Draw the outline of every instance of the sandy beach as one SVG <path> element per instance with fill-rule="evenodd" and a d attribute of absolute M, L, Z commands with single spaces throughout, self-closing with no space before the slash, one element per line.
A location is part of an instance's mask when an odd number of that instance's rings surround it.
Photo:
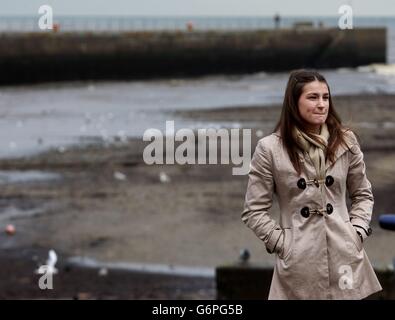
<path fill-rule="evenodd" d="M 126 142 L 108 146 L 98 145 L 71 148 L 63 152 L 52 150 L 33 157 L 0 160 L 0 167 L 5 173 L 14 170 L 26 172 L 35 171 L 54 173 L 54 178 L 0 184 L 1 202 L 0 226 L 2 230 L 10 223 L 16 227 L 16 233 L 12 236 L 1 232 L 0 241 L 3 252 L 13 252 L 13 259 L 18 258 L 18 252 L 41 252 L 41 256 L 50 249 L 56 249 L 61 264 L 69 257 L 88 257 L 105 262 L 116 261 L 212 268 L 237 261 L 241 249 L 250 249 L 252 262 L 268 264 L 273 263 L 274 257 L 268 254 L 260 241 L 240 220 L 248 177 L 232 175 L 232 165 L 147 165 L 143 162 L 142 153 L 147 143 L 139 139 L 130 139 Z M 395 96 L 389 95 L 334 96 L 334 103 L 345 124 L 351 126 L 359 135 L 367 167 L 367 174 L 373 186 L 375 204 L 372 222 L 373 236 L 366 241 L 365 248 L 373 265 L 383 267 L 390 265 L 395 255 L 395 233 L 380 229 L 377 221 L 380 214 L 395 212 L 395 199 L 392 194 L 395 187 Z M 176 118 L 194 119 L 199 122 L 236 121 L 244 128 L 252 128 L 252 152 L 259 138 L 271 132 L 279 116 L 281 107 L 274 105 L 267 107 L 257 107 L 221 108 L 203 111 L 199 110 L 179 111 L 169 115 L 169 119 Z M 213 298 L 213 282 L 208 281 L 206 287 L 210 293 L 206 297 Z M 0 292 L 6 292 L 4 286 L 10 286 L 10 281 L 0 281 Z M 28 291 L 27 296 L 40 297 L 40 292 Z M 272 209 L 273 217 L 279 215 L 276 202 Z M 148 297 L 143 294 L 130 294 L 131 298 Z M 168 182 L 160 182 L 164 172 Z M 194 296 L 188 293 L 188 297 L 204 297 L 204 294 Z M 28 272 L 24 264 L 20 272 Z M 29 254 L 25 253 L 22 258 L 26 260 Z M 154 293 L 147 298 L 156 298 Z M 18 297 L 15 292 L 9 296 Z M 3 255 L 2 260 L 10 259 Z M 26 280 L 26 285 L 32 281 Z"/>

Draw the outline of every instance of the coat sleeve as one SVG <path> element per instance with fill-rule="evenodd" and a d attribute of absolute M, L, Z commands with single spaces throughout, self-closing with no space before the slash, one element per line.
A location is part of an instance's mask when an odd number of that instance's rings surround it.
<path fill-rule="evenodd" d="M 372 232 L 370 225 L 374 201 L 371 184 L 367 178 L 366 173 L 366 167 L 364 161 L 364 157 L 359 144 L 354 134 L 351 132 L 351 138 L 353 144 L 349 153 L 349 165 L 347 177 L 347 188 L 351 203 L 351 209 L 349 213 L 351 223 L 362 236 L 365 240 Z"/>
<path fill-rule="evenodd" d="M 278 252 L 282 249 L 283 237 L 283 230 L 269 214 L 272 203 L 274 188 L 274 181 L 272 171 L 272 156 L 269 149 L 265 145 L 265 137 L 258 142 L 251 161 L 246 194 L 245 198 L 244 209 L 242 213 L 242 221 L 264 242 L 266 249 L 269 253 Z"/>

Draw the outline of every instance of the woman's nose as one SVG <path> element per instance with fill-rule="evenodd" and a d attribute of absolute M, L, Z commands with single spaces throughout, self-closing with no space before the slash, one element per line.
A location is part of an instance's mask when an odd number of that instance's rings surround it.
<path fill-rule="evenodd" d="M 319 99 L 318 102 L 317 106 L 321 108 L 324 108 L 325 106 L 325 101 L 323 99 Z"/>

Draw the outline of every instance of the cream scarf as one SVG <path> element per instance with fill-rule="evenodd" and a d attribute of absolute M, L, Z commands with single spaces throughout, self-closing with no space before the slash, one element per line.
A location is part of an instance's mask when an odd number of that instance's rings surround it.
<path fill-rule="evenodd" d="M 326 123 L 321 126 L 320 134 L 309 134 L 317 138 L 321 142 L 318 142 L 313 139 L 304 132 L 295 127 L 293 134 L 296 141 L 299 147 L 304 151 L 308 152 L 316 171 L 318 179 L 325 179 L 325 172 L 326 150 L 328 145 L 329 133 Z"/>

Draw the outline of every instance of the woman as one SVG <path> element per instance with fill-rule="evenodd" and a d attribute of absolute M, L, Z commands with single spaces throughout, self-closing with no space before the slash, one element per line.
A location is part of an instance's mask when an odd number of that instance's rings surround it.
<path fill-rule="evenodd" d="M 362 152 L 354 134 L 349 130 L 343 127 L 333 105 L 328 84 L 322 75 L 315 71 L 297 70 L 290 74 L 285 94 L 281 116 L 274 133 L 261 139 L 252 158 L 242 220 L 264 243 L 268 252 L 276 254 L 276 262 L 269 295 L 269 299 L 362 299 L 382 289 L 368 258 L 362 244 L 371 233 L 370 223 L 373 206 L 373 198 L 371 185 L 366 176 Z M 279 224 L 268 215 L 274 192 L 278 198 L 280 210 Z M 351 200 L 351 208 L 349 212 L 346 204 L 346 190 Z"/>

